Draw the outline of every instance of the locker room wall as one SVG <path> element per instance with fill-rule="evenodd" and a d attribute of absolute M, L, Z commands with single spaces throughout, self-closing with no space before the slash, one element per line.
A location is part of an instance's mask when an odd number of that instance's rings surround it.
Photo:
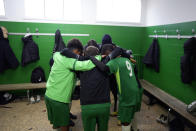
<path fill-rule="evenodd" d="M 186 84 L 182 84 L 180 74 L 181 76 L 180 65 L 180 57 L 184 55 L 184 48 L 183 50 L 184 42 L 188 39 L 172 39 L 158 38 L 160 49 L 160 73 L 156 73 L 154 70 L 147 68 L 144 65 L 143 74 L 143 79 L 144 79 L 150 82 L 166 92 L 184 102 L 187 104 L 191 103 L 192 101 L 196 100 L 196 81 L 195 81 L 190 85 Z M 174 30 L 170 32 L 168 32 L 168 35 L 176 35 L 175 29 L 179 29 L 181 35 L 193 35 L 192 32 L 192 28 L 196 28 L 196 21 L 192 22 L 189 22 L 176 24 L 163 25 L 159 26 L 151 26 L 146 28 L 145 33 L 145 40 L 142 46 L 142 50 L 141 52 L 143 56 L 144 56 L 152 42 L 153 38 L 149 38 L 148 35 L 154 35 L 154 30 L 161 31 L 163 32 L 156 33 L 164 36 L 163 29 L 169 30 Z"/>
<path fill-rule="evenodd" d="M 60 29 L 62 34 L 63 33 L 77 33 L 90 34 L 90 36 L 88 37 L 78 37 L 64 36 L 63 38 L 65 43 L 67 44 L 68 40 L 72 39 L 73 38 L 79 38 L 85 46 L 86 42 L 91 39 L 95 39 L 98 43 L 101 43 L 102 38 L 104 34 L 110 34 L 112 38 L 113 42 L 122 47 L 128 49 L 132 49 L 135 54 L 139 54 L 142 45 L 144 30 L 146 29 L 143 27 L 137 27 L 115 26 L 110 26 L 94 25 L 62 24 L 58 24 L 36 23 L 14 22 L 2 22 L 1 20 L 0 24 L 1 26 L 5 26 L 8 30 L 8 32 L 26 32 L 26 28 L 30 28 L 30 32 L 35 32 L 36 27 L 37 28 L 39 29 L 39 33 L 55 33 L 56 29 Z M 33 40 L 38 44 L 40 53 L 40 59 L 37 63 L 32 63 L 24 67 L 19 66 L 16 70 L 7 70 L 2 74 L 0 74 L 0 84 L 26 83 L 29 83 L 32 70 L 39 65 L 44 68 L 45 74 L 48 79 L 49 71 L 49 59 L 51 58 L 54 45 L 54 36 L 33 36 Z M 23 45 L 21 38 L 23 36 L 16 36 L 10 35 L 9 37 L 10 45 L 14 52 L 18 60 L 21 62 L 22 49 Z"/>
<path fill-rule="evenodd" d="M 195 9 L 196 1 L 194 0 L 155 0 L 147 0 L 146 4 L 146 6 L 145 25 L 148 26 L 161 25 L 177 23 L 187 22 L 194 21 L 196 20 L 196 16 L 194 12 L 196 12 L 196 7 Z"/>

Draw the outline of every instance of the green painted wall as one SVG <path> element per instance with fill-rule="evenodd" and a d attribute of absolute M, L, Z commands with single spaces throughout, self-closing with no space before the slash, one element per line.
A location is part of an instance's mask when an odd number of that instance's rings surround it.
<path fill-rule="evenodd" d="M 91 35 L 88 37 L 75 37 L 80 39 L 84 45 L 89 39 L 95 39 L 99 43 L 101 43 L 102 36 L 107 33 L 111 35 L 114 43 L 124 48 L 130 49 L 131 48 L 135 54 L 139 54 L 144 56 L 148 49 L 153 39 L 148 37 L 148 35 L 152 34 L 155 29 L 158 31 L 169 30 L 171 31 L 167 34 L 172 35 L 170 34 L 176 35 L 175 31 L 177 28 L 181 30 L 181 34 L 186 35 L 192 35 L 191 31 L 194 27 L 196 30 L 196 22 L 192 22 L 175 24 L 158 26 L 146 27 L 137 27 L 115 26 L 89 25 L 56 24 L 36 23 L 10 22 L 0 22 L 0 26 L 5 26 L 9 32 L 26 32 L 26 28 L 29 27 L 31 32 L 35 32 L 35 28 L 38 28 L 40 33 L 55 33 L 56 29 L 60 29 L 62 33 L 86 33 Z M 196 100 L 196 82 L 194 82 L 190 85 L 184 84 L 181 82 L 180 75 L 180 58 L 183 54 L 183 46 L 186 39 L 167 39 L 159 38 L 160 52 L 160 73 L 157 73 L 150 69 L 144 66 L 142 74 L 144 79 L 147 80 L 168 93 L 182 101 L 188 104 L 194 100 Z M 38 37 L 34 36 L 34 41 L 38 44 L 40 53 L 40 59 L 38 62 L 27 65 L 29 66 L 23 67 L 19 66 L 16 70 L 7 70 L 2 74 L 0 74 L 0 84 L 22 83 L 26 83 L 30 82 L 30 76 L 33 69 L 39 65 L 40 65 L 44 68 L 46 76 L 48 77 L 49 71 L 49 61 L 54 44 L 54 36 L 40 36 Z M 21 40 L 21 36 L 9 36 L 10 44 L 15 54 L 19 61 L 21 61 L 22 48 L 23 44 Z M 63 37 L 65 43 L 74 37 L 67 37 Z M 163 32 L 159 32 L 158 34 L 163 34 Z"/>
<path fill-rule="evenodd" d="M 101 43 L 101 40 L 104 34 L 110 34 L 112 38 L 114 43 L 121 46 L 121 47 L 129 49 L 131 48 L 132 49 L 134 53 L 140 53 L 141 46 L 142 44 L 143 36 L 145 28 L 143 27 L 136 27 L 116 26 L 112 26 L 92 25 L 88 25 L 58 24 L 36 23 L 13 22 L 0 22 L 0 26 L 5 26 L 8 30 L 10 32 L 26 32 L 26 29 L 29 28 L 31 32 L 35 32 L 36 27 L 37 28 L 39 29 L 39 33 L 55 33 L 56 29 L 60 29 L 62 34 L 63 33 L 81 33 L 90 34 L 90 36 L 88 37 L 76 37 L 74 38 L 78 38 L 83 42 L 81 43 L 86 44 L 88 40 L 93 39 L 94 39 L 99 43 Z M 0 84 L 24 83 L 26 83 L 30 82 L 30 76 L 33 69 L 39 65 L 43 67 L 45 71 L 46 76 L 48 77 L 49 73 L 49 59 L 51 58 L 53 46 L 54 46 L 54 36 L 38 36 L 40 37 L 33 36 L 34 41 L 38 44 L 40 53 L 40 59 L 38 62 L 29 64 L 25 67 L 21 67 L 21 65 L 15 70 L 7 70 L 2 74 L 0 74 Z M 9 36 L 10 44 L 15 54 L 19 61 L 21 61 L 21 57 L 23 44 L 21 40 L 21 36 L 15 36 L 11 35 Z M 66 42 L 74 37 L 71 37 L 67 36 L 63 37 L 65 43 L 68 43 Z"/>
<path fill-rule="evenodd" d="M 163 38 L 158 38 L 160 49 L 160 73 L 153 72 L 155 71 L 144 66 L 143 73 L 143 78 L 148 81 L 152 83 L 158 87 L 163 90 L 182 101 L 188 104 L 194 100 L 196 100 L 196 81 L 191 84 L 192 85 L 184 84 L 181 82 L 180 73 L 181 75 L 180 68 L 180 57 L 183 56 L 184 52 L 183 53 L 183 48 L 184 42 L 188 39 L 179 39 L 181 40 L 175 39 L 169 39 L 167 40 Z M 176 35 L 175 29 L 176 30 L 177 29 L 182 30 L 179 32 L 183 35 L 192 35 L 192 28 L 196 29 L 196 22 L 186 22 L 188 23 L 183 23 L 167 25 L 157 26 L 147 27 L 145 31 L 145 40 L 142 47 L 142 55 L 144 56 L 152 42 L 152 38 L 149 38 L 148 35 L 150 35 L 154 34 L 154 30 L 156 29 L 158 31 L 163 31 L 164 29 L 169 30 L 168 35 Z M 165 34 L 162 32 L 158 32 L 158 34 Z"/>

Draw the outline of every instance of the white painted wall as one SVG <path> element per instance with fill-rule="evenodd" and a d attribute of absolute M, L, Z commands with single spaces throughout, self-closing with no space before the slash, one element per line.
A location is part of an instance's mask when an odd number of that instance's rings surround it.
<path fill-rule="evenodd" d="M 29 22 L 33 22 L 52 23 L 56 23 L 75 24 L 81 24 L 100 25 L 111 25 L 130 26 L 145 26 L 145 24 L 146 0 L 141 0 L 142 4 L 141 17 L 141 22 L 139 23 L 128 23 L 112 22 L 114 23 L 108 22 L 97 22 L 96 19 L 96 0 L 82 0 L 82 15 L 83 13 L 82 21 L 70 22 L 71 21 L 57 20 L 38 19 L 33 19 L 25 18 L 24 0 L 4 0 L 5 4 L 5 10 L 6 16 L 0 17 L 0 21 L 10 21 Z"/>
<path fill-rule="evenodd" d="M 146 6 L 146 20 L 145 25 L 147 26 L 160 25 L 178 23 L 192 21 L 196 21 L 196 0 L 145 0 L 147 1 Z"/>

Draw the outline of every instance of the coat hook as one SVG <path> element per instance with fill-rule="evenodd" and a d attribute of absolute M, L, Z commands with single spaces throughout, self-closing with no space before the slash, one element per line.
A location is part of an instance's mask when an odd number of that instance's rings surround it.
<path fill-rule="evenodd" d="M 154 30 L 156 40 L 158 38 L 157 34 L 157 30 Z"/>
<path fill-rule="evenodd" d="M 158 37 L 158 35 L 156 33 L 155 36 L 156 40 Z"/>
<path fill-rule="evenodd" d="M 168 39 L 168 36 L 166 30 L 164 29 L 163 31 L 165 35 L 165 38 Z"/>
<path fill-rule="evenodd" d="M 39 29 L 37 28 L 36 27 L 35 32 L 38 33 L 39 33 Z M 36 37 L 38 38 L 38 34 L 37 35 Z"/>
<path fill-rule="evenodd" d="M 178 34 L 178 39 L 181 39 L 180 32 L 180 30 L 178 29 L 176 29 L 176 33 Z"/>
<path fill-rule="evenodd" d="M 165 38 L 168 39 L 168 35 L 166 34 Z"/>
<path fill-rule="evenodd" d="M 38 27 L 37 29 L 36 27 L 35 32 L 38 33 L 39 31 Z"/>
<path fill-rule="evenodd" d="M 31 28 L 27 27 L 26 32 L 29 33 L 30 33 L 30 29 Z"/>
<path fill-rule="evenodd" d="M 179 29 L 176 29 L 176 33 L 179 34 L 180 34 L 180 33 Z"/>
<path fill-rule="evenodd" d="M 192 33 L 195 34 L 195 29 L 192 29 Z"/>

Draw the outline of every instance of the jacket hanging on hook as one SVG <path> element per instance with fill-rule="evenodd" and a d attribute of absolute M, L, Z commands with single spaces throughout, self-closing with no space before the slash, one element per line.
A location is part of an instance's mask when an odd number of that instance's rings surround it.
<path fill-rule="evenodd" d="M 193 80 L 196 80 L 196 38 L 191 38 L 187 40 L 184 44 L 184 56 L 181 57 L 181 62 L 180 60 L 181 68 L 181 78 L 182 82 L 186 84 L 190 84 Z"/>
<path fill-rule="evenodd" d="M 14 53 L 9 44 L 9 40 L 5 36 L 4 34 L 8 34 L 4 32 L 7 31 L 4 27 L 1 27 L 0 30 L 0 73 L 1 73 L 5 70 L 9 68 L 14 69 L 18 67 L 19 65 L 19 63 Z"/>
<path fill-rule="evenodd" d="M 23 43 L 24 43 L 22 55 L 22 66 L 24 66 L 32 62 L 34 62 L 40 59 L 39 54 L 39 49 L 37 44 L 33 41 L 32 36 L 33 35 L 28 35 L 30 36 L 24 37 L 22 39 Z"/>
<path fill-rule="evenodd" d="M 55 42 L 53 50 L 53 55 L 55 52 L 59 52 L 63 49 L 67 47 L 66 46 L 61 35 L 61 33 L 59 29 L 57 29 L 55 33 Z M 53 58 L 51 58 L 49 62 L 50 67 L 52 67 L 52 66 L 54 62 Z"/>
<path fill-rule="evenodd" d="M 55 43 L 53 51 L 53 53 L 58 52 L 60 51 L 66 47 L 62 37 L 61 34 L 60 30 L 58 28 L 55 33 Z"/>
<path fill-rule="evenodd" d="M 151 68 L 155 69 L 156 72 L 159 72 L 159 63 L 160 59 L 159 54 L 160 56 L 159 52 L 160 54 L 159 48 L 158 41 L 157 39 L 153 39 L 153 41 L 149 49 L 148 50 L 148 51 L 144 57 L 143 61 L 144 65 L 145 63 L 147 67 L 151 67 Z"/>

